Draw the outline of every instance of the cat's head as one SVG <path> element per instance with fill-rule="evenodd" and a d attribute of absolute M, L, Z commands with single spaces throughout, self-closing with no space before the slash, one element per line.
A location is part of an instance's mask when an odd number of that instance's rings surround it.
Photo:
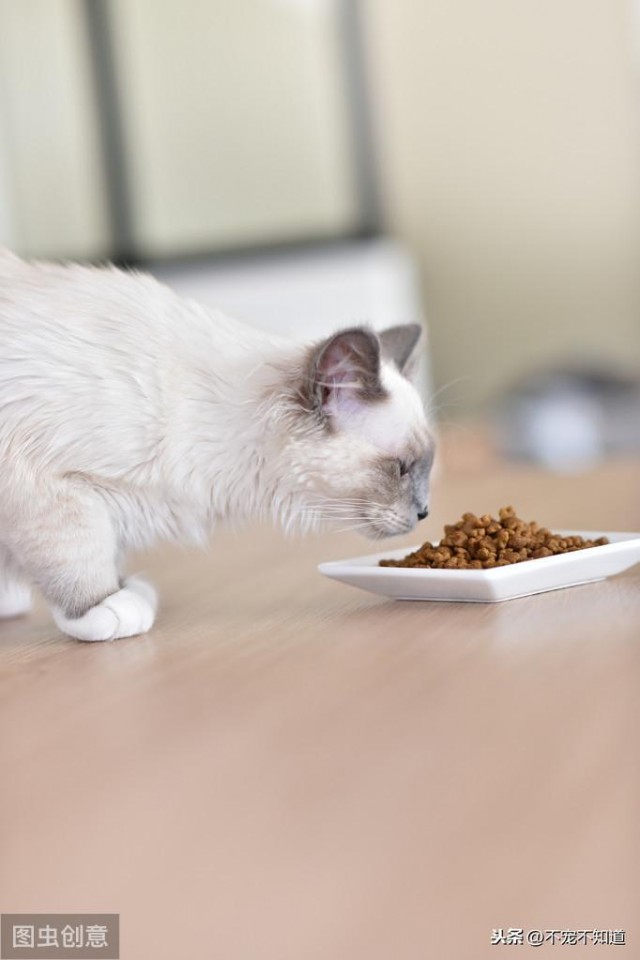
<path fill-rule="evenodd" d="M 372 539 L 409 532 L 428 512 L 430 475 L 435 445 L 428 428 L 422 402 L 410 379 L 415 367 L 421 328 L 416 324 L 394 327 L 379 334 L 364 326 L 342 330 L 307 350 L 302 371 L 298 370 L 294 393 L 295 420 L 288 452 L 290 478 L 299 494 L 306 517 L 337 522 L 343 527 L 352 527 Z"/>

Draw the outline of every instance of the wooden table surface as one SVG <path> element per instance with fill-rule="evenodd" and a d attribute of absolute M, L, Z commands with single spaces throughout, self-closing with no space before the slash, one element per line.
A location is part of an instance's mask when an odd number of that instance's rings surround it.
<path fill-rule="evenodd" d="M 316 562 L 379 549 L 349 533 L 286 541 L 271 530 L 219 533 L 208 553 L 163 548 L 141 561 L 161 591 L 158 625 L 149 636 L 103 644 L 80 644 L 59 635 L 41 606 L 30 619 L 0 623 L 0 907 L 3 912 L 118 912 L 121 916 L 121 957 L 134 960 L 474 960 L 525 955 L 640 958 L 640 568 L 607 581 L 494 605 L 389 602 L 318 576 Z M 463 432 L 449 442 L 435 485 L 432 517 L 406 543 L 437 536 L 442 525 L 469 509 L 482 513 L 512 502 L 522 516 L 561 528 L 640 530 L 640 464 L 611 462 L 583 475 L 561 477 L 471 454 Z M 552 930 L 625 929 L 626 946 L 490 945 L 493 928 Z"/>

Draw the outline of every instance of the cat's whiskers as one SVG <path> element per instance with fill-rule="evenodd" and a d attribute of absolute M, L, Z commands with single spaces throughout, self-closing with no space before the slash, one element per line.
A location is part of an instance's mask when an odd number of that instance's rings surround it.
<path fill-rule="evenodd" d="M 436 406 L 435 407 L 434 402 L 438 396 L 452 387 L 461 382 L 470 378 L 467 376 L 460 376 L 462 377 L 455 378 L 444 384 L 428 397 L 425 406 L 425 410 L 427 418 L 431 418 L 445 406 L 441 403 Z M 456 401 L 449 400 L 447 405 L 454 405 Z"/>

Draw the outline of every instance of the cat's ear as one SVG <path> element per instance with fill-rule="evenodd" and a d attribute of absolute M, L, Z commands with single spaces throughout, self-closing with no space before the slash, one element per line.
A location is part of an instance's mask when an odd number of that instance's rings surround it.
<path fill-rule="evenodd" d="M 422 329 L 418 323 L 394 326 L 383 331 L 379 334 L 383 358 L 393 362 L 401 373 L 406 377 L 410 378 L 415 372 L 417 365 Z"/>
<path fill-rule="evenodd" d="M 380 343 L 375 333 L 367 328 L 350 328 L 341 331 L 322 342 L 314 349 L 310 367 L 310 386 L 314 405 L 328 415 L 342 411 L 351 410 L 360 405 L 386 396 L 380 380 Z"/>

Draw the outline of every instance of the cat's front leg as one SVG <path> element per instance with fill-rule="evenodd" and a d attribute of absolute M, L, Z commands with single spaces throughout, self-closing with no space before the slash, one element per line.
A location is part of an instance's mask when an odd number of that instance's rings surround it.
<path fill-rule="evenodd" d="M 31 589 L 11 554 L 4 546 L 0 546 L 0 619 L 6 619 L 20 616 L 28 613 L 32 606 Z"/>
<path fill-rule="evenodd" d="M 63 608 L 52 606 L 54 620 L 61 631 L 76 639 L 84 641 L 103 641 L 124 638 L 148 632 L 154 623 L 157 604 L 156 592 L 151 584 L 139 577 L 131 577 L 123 580 L 120 588 L 89 608 L 79 615 L 68 615 Z"/>
<path fill-rule="evenodd" d="M 99 495 L 89 489 L 78 490 L 71 485 L 64 485 L 52 499 L 52 490 L 48 489 L 35 514 L 30 510 L 28 528 L 21 531 L 18 540 L 20 565 L 39 587 L 50 606 L 57 626 L 67 635 L 83 641 L 102 641 L 128 637 L 147 632 L 154 623 L 157 604 L 156 592 L 152 586 L 140 578 L 134 577 L 122 579 L 118 573 L 116 540 L 109 512 Z"/>

